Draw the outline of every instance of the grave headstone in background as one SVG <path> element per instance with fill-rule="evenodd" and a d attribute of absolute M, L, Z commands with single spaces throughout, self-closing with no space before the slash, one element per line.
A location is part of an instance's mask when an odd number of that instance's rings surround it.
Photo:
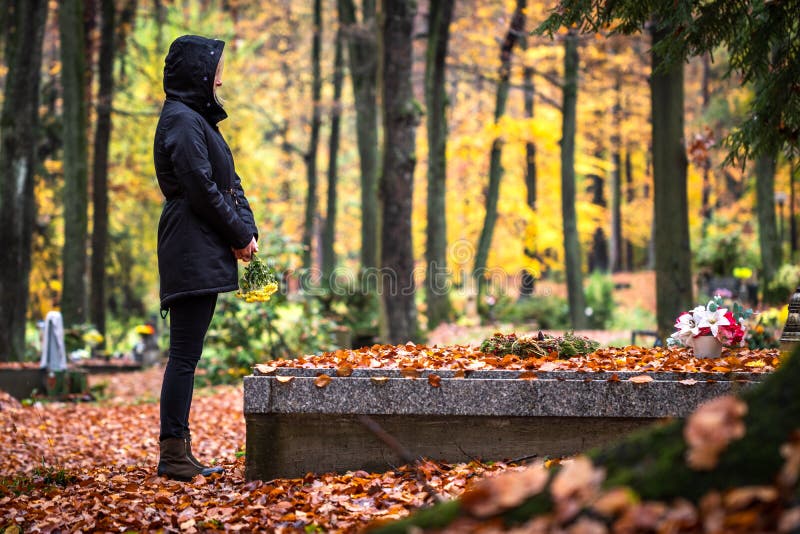
<path fill-rule="evenodd" d="M 63 319 L 61 313 L 57 311 L 50 311 L 46 316 L 43 332 L 42 349 L 40 367 L 45 369 L 49 372 L 54 372 L 65 371 L 67 367 L 66 348 L 65 350 Z"/>
<path fill-rule="evenodd" d="M 82 394 L 88 391 L 87 371 L 78 369 L 68 370 L 67 365 L 67 357 L 64 336 L 64 328 L 62 314 L 57 311 L 51 311 L 46 315 L 43 329 L 42 350 L 40 366 L 45 373 L 44 380 L 44 390 L 48 396 L 62 396 L 72 394 Z"/>

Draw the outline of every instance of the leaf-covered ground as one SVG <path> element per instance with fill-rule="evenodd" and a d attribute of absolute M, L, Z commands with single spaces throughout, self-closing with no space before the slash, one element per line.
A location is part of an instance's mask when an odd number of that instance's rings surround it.
<path fill-rule="evenodd" d="M 183 483 L 168 481 L 155 475 L 158 452 L 158 396 L 162 369 L 154 368 L 144 372 L 91 376 L 91 384 L 105 387 L 105 400 L 98 403 L 47 403 L 24 406 L 0 391 L 0 532 L 153 531 L 317 531 L 352 532 L 372 521 L 400 517 L 432 500 L 426 484 L 445 498 L 459 496 L 470 483 L 486 475 L 517 469 L 502 463 L 447 464 L 427 462 L 418 467 L 401 467 L 387 472 L 307 475 L 304 479 L 245 482 L 242 452 L 245 441 L 241 388 L 230 386 L 196 390 L 191 417 L 195 452 L 200 459 L 213 460 L 227 469 L 224 474 Z M 515 356 L 500 357 L 484 355 L 471 347 L 432 348 L 408 344 L 404 346 L 381 346 L 272 363 L 276 366 L 327 367 L 345 370 L 351 367 L 552 370 L 597 371 L 601 370 L 718 372 L 737 371 L 766 372 L 778 365 L 777 352 L 727 351 L 719 361 L 698 360 L 685 351 L 640 348 L 604 349 L 586 357 L 560 361 L 553 356 L 523 360 Z"/>
<path fill-rule="evenodd" d="M 404 467 L 382 473 L 357 472 L 340 475 L 310 475 L 303 479 L 248 483 L 244 479 L 244 460 L 238 452 L 244 449 L 245 437 L 241 388 L 228 386 L 196 391 L 191 418 L 196 454 L 200 459 L 215 460 L 227 470 L 222 476 L 198 477 L 191 483 L 172 482 L 155 475 L 158 452 L 158 404 L 147 400 L 157 398 L 161 370 L 155 369 L 142 373 L 110 375 L 100 380 L 109 382 L 110 403 L 49 403 L 25 407 L 0 391 L 0 528 L 0 532 L 36 532 L 155 531 L 287 531 L 352 531 L 377 518 L 400 517 L 431 500 L 421 482 L 422 477 L 444 497 L 459 495 L 469 480 L 485 472 L 503 471 L 506 465 L 424 463 L 419 469 Z"/>

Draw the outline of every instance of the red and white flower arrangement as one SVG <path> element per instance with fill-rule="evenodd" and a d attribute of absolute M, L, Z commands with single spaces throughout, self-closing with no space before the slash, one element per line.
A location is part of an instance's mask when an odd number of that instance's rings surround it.
<path fill-rule="evenodd" d="M 752 309 L 745 311 L 738 303 L 734 303 L 732 308 L 723 307 L 722 297 L 717 295 L 704 306 L 699 306 L 690 311 L 682 313 L 677 319 L 675 324 L 676 332 L 670 337 L 670 344 L 679 344 L 694 348 L 696 338 L 707 336 L 712 336 L 725 346 L 730 347 L 741 346 L 746 332 L 745 321 L 752 313 Z"/>

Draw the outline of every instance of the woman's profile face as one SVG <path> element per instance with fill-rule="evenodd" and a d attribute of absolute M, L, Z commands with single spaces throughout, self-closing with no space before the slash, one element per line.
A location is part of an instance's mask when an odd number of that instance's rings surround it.
<path fill-rule="evenodd" d="M 224 54 L 220 56 L 220 58 L 216 70 L 213 89 L 215 98 L 219 99 L 217 93 L 217 88 L 223 85 L 222 78 L 224 66 Z"/>

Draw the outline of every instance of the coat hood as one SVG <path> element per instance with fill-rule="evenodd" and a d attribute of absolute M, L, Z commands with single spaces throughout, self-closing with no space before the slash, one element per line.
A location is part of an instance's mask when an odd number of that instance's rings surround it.
<path fill-rule="evenodd" d="M 224 48 L 224 41 L 192 35 L 184 35 L 173 41 L 165 60 L 163 83 L 166 96 L 184 103 L 199 113 L 210 123 L 214 125 L 226 118 L 227 114 L 214 97 L 213 88 L 217 66 Z"/>

